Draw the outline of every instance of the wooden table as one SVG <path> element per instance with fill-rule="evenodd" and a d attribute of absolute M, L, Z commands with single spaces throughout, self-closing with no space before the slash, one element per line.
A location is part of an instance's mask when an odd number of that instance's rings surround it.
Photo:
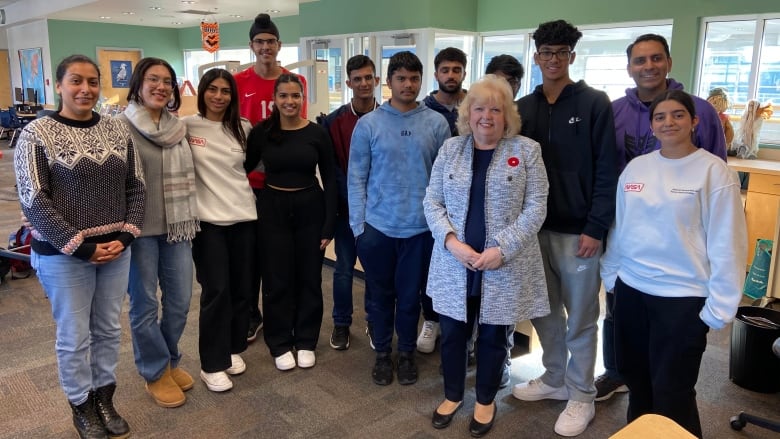
<path fill-rule="evenodd" d="M 695 439 L 695 436 L 670 419 L 661 415 L 651 414 L 646 414 L 636 419 L 614 435 L 609 439 Z"/>
<path fill-rule="evenodd" d="M 22 123 L 26 123 L 31 121 L 37 118 L 37 113 L 23 113 L 17 112 L 16 115 Z"/>

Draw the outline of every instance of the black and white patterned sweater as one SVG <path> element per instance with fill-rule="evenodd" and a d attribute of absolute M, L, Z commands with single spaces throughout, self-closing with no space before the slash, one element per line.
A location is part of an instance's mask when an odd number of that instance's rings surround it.
<path fill-rule="evenodd" d="M 142 170 L 136 156 L 128 127 L 121 121 L 111 118 L 103 118 L 95 112 L 90 121 L 78 121 L 64 118 L 55 113 L 49 116 L 29 122 L 20 136 L 14 158 L 17 186 L 23 213 L 33 227 L 32 250 L 41 255 L 67 254 L 89 261 L 96 248 L 96 244 L 119 239 L 126 247 L 140 234 L 144 216 L 145 191 Z"/>

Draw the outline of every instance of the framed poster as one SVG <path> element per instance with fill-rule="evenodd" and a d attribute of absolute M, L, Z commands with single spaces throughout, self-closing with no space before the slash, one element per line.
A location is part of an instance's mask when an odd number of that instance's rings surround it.
<path fill-rule="evenodd" d="M 101 73 L 101 103 L 107 105 L 116 105 L 121 107 L 127 105 L 126 99 L 129 89 L 129 83 L 136 67 L 143 56 L 141 49 L 127 48 L 118 48 L 96 47 L 96 60 L 100 68 Z"/>
<path fill-rule="evenodd" d="M 129 88 L 129 81 L 132 71 L 132 62 L 129 60 L 110 60 L 112 88 Z"/>
<path fill-rule="evenodd" d="M 31 102 L 36 100 L 39 105 L 43 105 L 45 101 L 44 79 L 42 59 L 42 48 L 36 48 L 19 49 L 18 53 L 20 61 L 22 85 L 26 100 Z M 35 96 L 29 96 L 28 90 L 35 90 Z"/>

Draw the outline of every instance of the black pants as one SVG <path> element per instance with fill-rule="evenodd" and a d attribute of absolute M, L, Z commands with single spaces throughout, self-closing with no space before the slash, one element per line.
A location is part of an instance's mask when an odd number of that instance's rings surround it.
<path fill-rule="evenodd" d="M 468 297 L 467 302 L 467 322 L 458 321 L 444 315 L 440 315 L 441 340 L 441 355 L 446 399 L 455 402 L 461 401 L 464 395 L 468 352 L 467 345 L 473 334 L 473 328 L 479 317 L 479 312 L 481 301 L 481 297 Z M 514 325 L 497 325 L 479 324 L 476 346 L 477 365 L 476 370 L 476 399 L 480 404 L 487 405 L 492 403 L 498 390 L 502 373 L 507 357 L 508 348 L 507 335 Z"/>
<path fill-rule="evenodd" d="M 630 391 L 627 417 L 629 423 L 644 414 L 653 413 L 668 417 L 696 436 L 703 437 L 696 402 L 695 387 L 703 354 L 706 347 L 708 327 L 698 316 L 706 299 L 699 297 L 660 297 L 644 293 L 625 284 L 618 278 L 614 289 L 615 299 L 614 317 L 615 327 L 615 351 L 618 371 L 624 379 Z"/>
<path fill-rule="evenodd" d="M 220 226 L 201 221 L 201 230 L 193 240 L 193 258 L 197 273 L 197 278 L 202 287 L 200 302 L 199 331 L 199 350 L 202 370 L 211 373 L 225 370 L 231 366 L 230 355 L 242 352 L 248 347 L 246 338 L 249 318 L 247 302 L 251 292 L 254 267 L 254 243 L 256 227 L 256 221 L 242 222 L 227 226 Z"/>
<path fill-rule="evenodd" d="M 299 350 L 314 350 L 317 344 L 323 315 L 323 304 L 321 282 L 321 274 L 324 252 L 319 249 L 324 219 L 324 195 L 319 185 L 293 192 L 276 190 L 268 186 L 264 191 L 261 210 L 261 221 L 262 238 L 265 248 L 263 283 L 264 338 L 272 356 L 277 357 L 295 348 Z"/>
<path fill-rule="evenodd" d="M 257 222 L 258 227 L 255 240 L 255 265 L 253 271 L 253 281 L 252 290 L 250 294 L 248 302 L 249 310 L 249 317 L 250 321 L 262 322 L 263 318 L 260 309 L 259 301 L 260 297 L 260 289 L 262 281 L 264 247 L 263 246 L 262 234 L 260 228 L 260 221 Z M 256 198 L 256 206 L 259 219 L 261 212 L 261 202 L 264 189 L 260 189 L 252 188 Z"/>

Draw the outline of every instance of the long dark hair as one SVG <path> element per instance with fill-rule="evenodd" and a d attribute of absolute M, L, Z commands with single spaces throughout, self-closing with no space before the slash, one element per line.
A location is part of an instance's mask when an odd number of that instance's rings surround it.
<path fill-rule="evenodd" d="M 281 117 L 279 109 L 275 105 L 269 118 L 262 122 L 262 127 L 268 134 L 268 138 L 275 143 L 280 143 L 282 135 L 281 122 Z M 280 85 L 286 83 L 294 83 L 299 85 L 302 94 L 305 93 L 302 83 L 298 75 L 291 73 L 283 73 L 276 79 L 274 87 L 274 96 L 275 96 Z"/>
<path fill-rule="evenodd" d="M 229 83 L 231 100 L 223 116 L 223 128 L 232 135 L 239 143 L 246 153 L 246 135 L 242 126 L 239 110 L 239 99 L 235 80 L 230 72 L 224 69 L 217 68 L 206 71 L 202 77 L 198 86 L 197 105 L 198 110 L 201 116 L 205 117 L 207 110 L 205 99 L 205 93 L 209 86 L 217 79 L 222 78 Z"/>
<path fill-rule="evenodd" d="M 90 58 L 84 55 L 78 54 L 74 54 L 63 59 L 58 65 L 55 73 L 56 83 L 62 84 L 63 80 L 68 68 L 73 64 L 80 63 L 90 64 L 94 67 L 98 75 L 98 80 L 100 80 L 100 70 L 98 65 Z M 60 96 L 57 112 L 62 111 L 62 99 Z"/>
<path fill-rule="evenodd" d="M 173 83 L 173 99 L 166 108 L 171 111 L 177 111 L 181 104 L 181 99 L 179 89 L 177 83 L 177 76 L 172 66 L 166 61 L 159 58 L 147 57 L 140 60 L 133 71 L 130 79 L 127 100 L 143 105 L 144 103 L 141 95 L 141 91 L 145 75 L 148 69 L 156 65 L 160 65 L 166 68 L 171 76 Z"/>

